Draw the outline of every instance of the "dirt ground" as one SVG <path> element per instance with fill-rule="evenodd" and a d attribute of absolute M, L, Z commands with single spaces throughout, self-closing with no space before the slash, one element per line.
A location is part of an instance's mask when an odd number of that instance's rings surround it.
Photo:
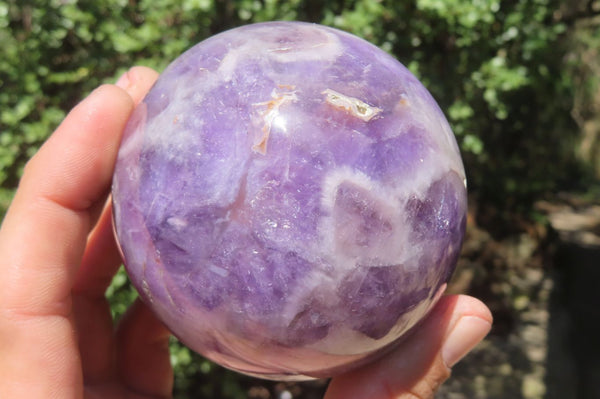
<path fill-rule="evenodd" d="M 537 399 L 600 399 L 600 298 L 598 287 L 600 276 L 600 205 L 568 197 L 562 202 L 553 204 L 540 202 L 537 208 L 547 216 L 548 223 L 528 226 L 522 233 L 498 240 L 471 224 L 462 257 L 453 281 L 452 290 L 467 292 L 484 300 L 494 313 L 495 323 L 490 335 L 466 358 L 454 368 L 452 376 L 440 390 L 437 397 L 452 399 L 510 399 L 514 398 Z"/>

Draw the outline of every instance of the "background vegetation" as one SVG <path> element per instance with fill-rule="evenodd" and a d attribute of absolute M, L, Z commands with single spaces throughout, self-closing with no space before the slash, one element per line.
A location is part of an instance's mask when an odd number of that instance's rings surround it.
<path fill-rule="evenodd" d="M 246 23 L 274 20 L 300 20 L 322 23 L 355 33 L 392 53 L 424 82 L 447 114 L 464 154 L 476 223 L 498 237 L 523 228 L 523 221 L 540 221 L 533 204 L 541 198 L 551 199 L 558 191 L 580 191 L 591 197 L 600 195 L 597 183 L 600 167 L 599 109 L 600 25 L 595 16 L 600 12 L 599 2 L 576 0 L 289 0 L 0 0 L 0 210 L 6 209 L 25 163 L 72 106 L 102 82 L 112 82 L 131 65 L 147 65 L 160 71 L 180 53 L 210 35 Z M 269 397 L 279 392 L 303 388 L 278 384 L 265 386 L 220 369 L 173 341 L 172 359 L 177 372 L 177 397 L 199 394 L 217 398 Z M 135 295 L 121 270 L 108 292 L 117 318 Z M 317 392 L 323 386 L 318 383 L 306 391 Z"/>

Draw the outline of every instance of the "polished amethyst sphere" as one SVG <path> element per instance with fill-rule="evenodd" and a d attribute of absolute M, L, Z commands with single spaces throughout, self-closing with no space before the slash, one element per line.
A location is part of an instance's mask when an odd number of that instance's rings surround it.
<path fill-rule="evenodd" d="M 115 228 L 127 270 L 142 298 L 183 343 L 221 365 L 244 373 L 271 379 L 301 379 L 330 376 L 364 363 L 386 350 L 421 319 L 441 295 L 457 261 L 465 226 L 466 202 L 465 175 L 455 139 L 444 116 L 427 90 L 404 66 L 380 49 L 350 34 L 314 24 L 275 22 L 239 27 L 203 41 L 172 62 L 134 112 L 126 128 L 115 171 L 113 189 Z"/>

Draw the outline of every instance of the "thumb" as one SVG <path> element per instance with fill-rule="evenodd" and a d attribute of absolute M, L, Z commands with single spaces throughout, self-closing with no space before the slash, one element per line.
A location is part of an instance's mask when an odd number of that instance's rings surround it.
<path fill-rule="evenodd" d="M 339 399 L 351 397 L 355 399 L 425 399 L 432 398 L 439 387 L 450 375 L 450 368 L 455 364 L 486 336 L 491 328 L 492 318 L 491 312 L 480 300 L 464 295 L 444 296 L 422 324 L 389 353 L 372 363 L 332 379 L 324 399 Z"/>

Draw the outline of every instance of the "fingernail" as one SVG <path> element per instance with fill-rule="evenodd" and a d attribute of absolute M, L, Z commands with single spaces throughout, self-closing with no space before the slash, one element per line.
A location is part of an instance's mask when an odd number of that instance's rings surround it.
<path fill-rule="evenodd" d="M 474 316 L 463 316 L 457 323 L 446 339 L 442 349 L 442 357 L 447 367 L 450 368 L 463 358 L 470 351 L 487 335 L 491 328 L 491 322 Z"/>
<path fill-rule="evenodd" d="M 127 71 L 119 78 L 115 84 L 117 86 L 121 88 L 125 89 L 129 86 L 130 82 L 129 75 L 128 71 Z"/>

